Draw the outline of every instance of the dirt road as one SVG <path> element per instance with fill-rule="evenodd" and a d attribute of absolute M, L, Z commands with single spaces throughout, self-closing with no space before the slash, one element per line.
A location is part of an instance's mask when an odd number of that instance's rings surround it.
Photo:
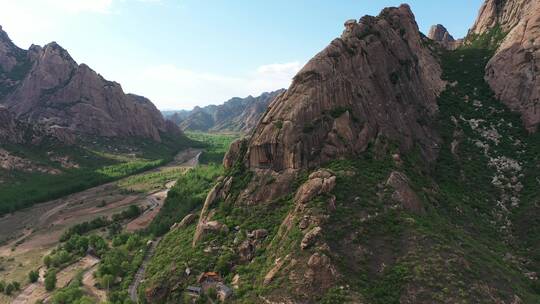
<path fill-rule="evenodd" d="M 159 238 L 153 242 L 152 242 L 151 246 L 148 250 L 142 263 L 135 276 L 133 281 L 128 290 L 131 300 L 138 304 L 137 289 L 141 282 L 144 277 L 146 267 L 151 257 L 152 257 L 157 246 L 161 240 L 161 238 Z M 196 167 L 199 163 L 199 158 L 202 152 L 199 152 L 194 158 L 187 162 L 185 164 L 191 168 Z M 176 181 L 171 182 L 167 183 L 167 190 L 165 190 L 165 198 L 167 192 L 175 185 Z M 165 200 L 161 200 L 162 203 Z M 159 208 L 161 208 L 161 204 Z"/>
<path fill-rule="evenodd" d="M 174 184 L 176 177 L 161 184 L 161 189 L 156 189 L 149 193 L 128 191 L 124 188 L 120 187 L 121 183 L 130 177 L 121 180 L 96 187 L 52 201 L 36 205 L 30 208 L 0 218 L 0 239 L 11 238 L 11 242 L 0 246 L 0 261 L 4 269 L 0 273 L 0 277 L 21 282 L 24 282 L 29 271 L 38 268 L 43 258 L 57 245 L 59 238 L 64 231 L 75 224 L 103 216 L 107 217 L 120 212 L 132 204 L 136 204 L 144 208 L 145 212 L 138 218 L 128 224 L 125 229 L 132 231 L 146 227 L 158 213 L 162 206 L 168 191 Z M 201 151 L 196 149 L 188 149 L 181 152 L 176 156 L 174 161 L 166 165 L 146 172 L 132 176 L 133 177 L 179 169 L 188 169 L 197 165 Z M 25 299 L 43 298 L 40 282 L 23 286 L 23 290 L 16 299 L 17 303 L 35 303 Z M 93 290 L 100 298 L 104 296 Z M 178 170 L 174 172 L 186 172 Z"/>

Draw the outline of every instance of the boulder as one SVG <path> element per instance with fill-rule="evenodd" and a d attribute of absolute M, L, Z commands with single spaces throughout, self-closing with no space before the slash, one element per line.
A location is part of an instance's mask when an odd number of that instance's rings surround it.
<path fill-rule="evenodd" d="M 337 271 L 331 262 L 330 258 L 324 254 L 320 253 L 314 253 L 309 259 L 307 264 L 308 268 L 304 274 L 305 279 L 307 284 L 311 286 L 315 285 L 319 288 L 324 289 L 332 288 L 335 284 L 338 276 Z"/>
<path fill-rule="evenodd" d="M 179 228 L 183 228 L 186 227 L 192 223 L 193 223 L 197 216 L 198 215 L 193 214 L 189 214 L 185 216 L 178 225 Z"/>
<path fill-rule="evenodd" d="M 252 260 L 254 256 L 256 247 L 255 246 L 251 241 L 247 240 L 244 240 L 238 248 L 238 253 L 239 259 L 241 263 L 246 263 Z"/>
<path fill-rule="evenodd" d="M 310 175 L 308 180 L 303 184 L 300 187 L 297 191 L 294 199 L 297 204 L 304 204 L 308 202 L 317 196 L 322 194 L 331 192 L 335 186 L 336 182 L 336 178 L 333 173 L 325 169 L 321 169 L 311 174 Z"/>
<path fill-rule="evenodd" d="M 421 214 L 424 213 L 424 210 L 422 202 L 412 188 L 410 187 L 409 180 L 405 174 L 395 171 L 390 174 L 390 175 L 386 182 L 386 185 L 391 187 L 394 191 L 392 195 L 392 199 L 400 203 L 403 208 L 417 214 Z"/>
<path fill-rule="evenodd" d="M 257 229 L 248 234 L 249 239 L 250 238 L 253 238 L 257 240 L 264 239 L 268 235 L 268 231 L 265 229 Z"/>
<path fill-rule="evenodd" d="M 288 260 L 290 256 L 289 255 L 284 258 L 279 258 L 275 260 L 274 265 L 268 272 L 265 276 L 264 278 L 263 285 L 267 285 L 272 282 L 272 281 L 276 275 L 282 267 L 287 260 Z"/>
<path fill-rule="evenodd" d="M 305 235 L 301 242 L 300 246 L 302 250 L 304 250 L 308 248 L 314 244 L 321 233 L 322 232 L 322 228 L 317 226 L 312 229 L 307 233 Z"/>

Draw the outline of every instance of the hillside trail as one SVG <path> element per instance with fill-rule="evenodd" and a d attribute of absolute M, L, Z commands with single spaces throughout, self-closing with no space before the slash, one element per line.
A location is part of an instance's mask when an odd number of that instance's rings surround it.
<path fill-rule="evenodd" d="M 136 303 L 138 303 L 137 291 L 138 287 L 143 279 L 147 265 L 154 253 L 158 245 L 161 240 L 161 237 L 153 241 L 144 258 L 142 263 L 137 272 L 132 283 L 130 285 L 128 290 L 130 297 L 130 299 Z M 203 152 L 199 152 L 195 157 L 185 163 L 187 167 L 188 166 L 192 168 L 198 166 L 199 162 L 199 158 L 202 153 Z M 167 188 L 166 193 L 175 185 L 176 181 L 167 184 Z"/>
<path fill-rule="evenodd" d="M 163 188 L 154 192 L 141 197 L 130 194 L 119 196 L 114 203 L 107 204 L 105 208 L 98 208 L 92 204 L 79 205 L 74 203 L 80 200 L 100 201 L 102 197 L 111 196 L 107 189 L 113 189 L 121 180 L 82 191 L 57 200 L 40 204 L 7 217 L 0 218 L 0 227 L 6 227 L 19 217 L 32 216 L 34 220 L 33 225 L 17 226 L 10 229 L 18 229 L 19 237 L 0 247 L 0 256 L 16 258 L 29 251 L 34 250 L 42 251 L 44 255 L 57 245 L 59 237 L 68 226 L 66 219 L 71 223 L 86 220 L 89 214 L 96 216 L 98 209 L 100 215 L 116 212 L 129 205 L 143 200 L 151 208 L 147 208 L 143 214 L 126 225 L 126 230 L 133 231 L 144 228 L 150 223 L 160 210 L 170 189 L 175 185 L 176 181 L 169 181 L 163 185 Z M 202 150 L 189 148 L 180 152 L 173 161 L 163 166 L 141 173 L 146 174 L 173 168 L 183 168 L 188 170 L 198 165 Z M 45 291 L 42 278 L 38 282 L 25 286 L 19 295 L 14 298 L 14 303 L 33 303 L 38 299 L 46 298 L 51 295 Z M 83 283 L 87 290 L 102 299 L 105 295 L 94 287 L 90 276 L 85 276 Z M 65 275 L 63 279 L 69 282 L 76 273 L 62 270 Z M 87 269 L 97 266 L 95 262 L 79 269 Z M 13 245 L 22 240 L 25 241 L 14 250 Z M 87 271 L 86 274 L 92 273 L 94 271 Z M 62 221 L 67 223 L 57 224 Z M 52 230 L 53 225 L 56 229 Z"/>

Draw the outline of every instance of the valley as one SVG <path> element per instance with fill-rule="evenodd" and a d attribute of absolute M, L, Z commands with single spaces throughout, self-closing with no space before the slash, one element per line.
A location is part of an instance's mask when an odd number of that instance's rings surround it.
<path fill-rule="evenodd" d="M 205 4 L 194 11 L 197 1 L 181 7 L 191 18 L 181 18 L 169 1 L 111 1 L 91 9 L 112 25 L 95 40 L 116 38 L 103 49 L 120 71 L 113 73 L 103 65 L 105 75 L 126 76 L 126 88 L 151 94 L 157 101 L 125 92 L 122 86 L 78 62 L 56 42 L 21 50 L 0 26 L 0 304 L 209 304 L 224 303 L 247 304 L 538 304 L 540 298 L 540 0 L 483 0 L 475 22 L 463 22 L 471 1 L 437 2 L 437 10 L 418 1 L 380 9 L 380 13 L 352 19 L 348 14 L 369 11 L 367 1 L 291 6 L 284 12 L 279 3 Z M 154 19 L 151 29 L 140 27 L 134 36 L 124 31 L 126 11 L 138 16 L 135 5 Z M 426 31 L 425 14 L 439 14 L 437 23 Z M 251 56 L 261 56 L 274 63 L 259 64 Z M 198 26 L 178 26 L 195 18 Z M 154 43 L 166 37 L 166 48 Z M 123 44 L 135 46 L 117 54 Z M 122 62 L 136 53 L 136 62 Z M 228 100 L 215 106 L 214 100 Z"/>
<path fill-rule="evenodd" d="M 0 218 L 0 237 L 7 240 L 0 248 L 0 273 L 3 281 L 9 282 L 14 281 L 25 282 L 29 271 L 41 268 L 43 257 L 56 247 L 62 235 L 69 227 L 101 217 L 110 217 L 123 211 L 129 206 L 138 205 L 142 211 L 139 216 L 123 224 L 124 230 L 131 232 L 147 228 L 163 206 L 168 190 L 173 187 L 179 176 L 189 169 L 197 166 L 202 150 L 189 148 L 178 153 L 172 162 L 152 170 L 131 176 L 58 199 L 6 215 Z M 90 275 L 86 274 L 99 260 L 86 255 L 81 261 L 59 271 L 57 287 L 66 286 L 78 272 L 82 271 L 86 278 L 83 282 L 90 281 Z M 32 303 L 48 294 L 40 283 L 35 283 L 24 287 L 22 293 L 15 298 L 15 303 Z M 102 234 L 101 230 L 96 230 L 97 234 Z M 92 284 L 86 287 L 95 289 Z"/>

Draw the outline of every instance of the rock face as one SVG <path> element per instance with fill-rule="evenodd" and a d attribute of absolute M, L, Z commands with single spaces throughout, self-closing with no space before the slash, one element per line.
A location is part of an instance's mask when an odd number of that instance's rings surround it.
<path fill-rule="evenodd" d="M 479 17 L 470 32 L 476 34 L 481 35 L 497 27 L 507 34 L 495 54 L 487 65 L 485 78 L 499 99 L 505 103 L 512 110 L 520 113 L 525 127 L 531 132 L 536 132 L 540 123 L 540 63 L 540 0 L 534 0 L 487 0 L 481 8 Z"/>
<path fill-rule="evenodd" d="M 428 38 L 429 38 L 437 42 L 443 46 L 444 48 L 452 50 L 455 49 L 461 45 L 462 41 L 463 40 L 455 40 L 454 38 L 443 25 L 439 24 L 435 25 L 433 25 L 430 29 L 428 36 Z"/>
<path fill-rule="evenodd" d="M 386 185 L 390 186 L 394 190 L 392 194 L 392 199 L 400 203 L 405 209 L 417 214 L 423 214 L 424 210 L 423 205 L 417 194 L 411 189 L 408 177 L 403 173 L 394 171 L 390 175 L 387 181 L 386 180 Z"/>
<path fill-rule="evenodd" d="M 296 75 L 290 88 L 273 101 L 251 137 L 246 161 L 251 169 L 271 169 L 275 171 L 290 169 L 312 168 L 330 160 L 360 153 L 380 136 L 398 142 L 401 149 L 408 150 L 416 145 L 420 146 L 424 157 L 432 161 L 437 155 L 439 138 L 430 127 L 430 120 L 437 112 L 436 98 L 446 84 L 440 79 L 441 69 L 430 50 L 424 46 L 413 15 L 408 5 L 403 5 L 398 8 L 385 9 L 378 17 L 365 16 L 359 22 L 349 21 L 341 38 L 336 39 L 313 59 Z"/>
<path fill-rule="evenodd" d="M 203 131 L 210 131 L 214 132 L 227 131 L 249 133 L 257 124 L 261 116 L 266 110 L 271 101 L 285 90 L 279 90 L 272 92 L 263 94 L 257 97 L 249 96 L 245 98 L 233 98 L 221 105 L 212 105 L 201 108 L 197 107 L 179 123 L 182 130 Z M 177 120 L 181 117 L 172 117 Z"/>
<path fill-rule="evenodd" d="M 0 105 L 0 142 L 23 143 L 23 134 L 22 130 L 19 125 L 19 124 L 14 118 L 7 108 Z"/>
<path fill-rule="evenodd" d="M 502 30 L 508 32 L 517 25 L 526 14 L 528 14 L 527 10 L 535 0 L 486 0 L 480 8 L 478 17 L 470 31 L 470 33 L 478 34 L 482 34 L 498 25 L 501 26 Z"/>
<path fill-rule="evenodd" d="M 148 99 L 135 95 L 125 94 L 118 83 L 108 81 L 84 64 L 78 65 L 64 49 L 54 42 L 42 47 L 32 45 L 28 51 L 17 48 L 9 39 L 6 33 L 0 30 L 0 102 L 9 108 L 19 120 L 41 125 L 48 129 L 55 129 L 55 133 L 66 133 L 112 137 L 141 137 L 161 141 L 160 133 L 176 131 L 167 125 L 160 113 Z"/>

